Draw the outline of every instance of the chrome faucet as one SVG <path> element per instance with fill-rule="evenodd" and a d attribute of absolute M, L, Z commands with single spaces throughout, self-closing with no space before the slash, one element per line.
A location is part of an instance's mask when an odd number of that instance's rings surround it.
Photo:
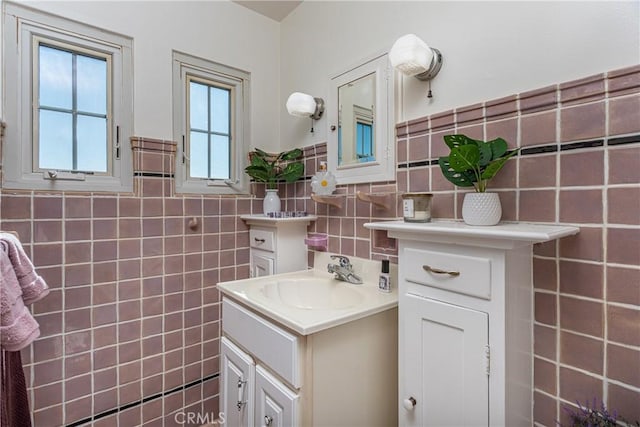
<path fill-rule="evenodd" d="M 341 255 L 330 255 L 331 259 L 339 259 L 339 264 L 328 264 L 327 268 L 329 273 L 335 273 L 335 278 L 339 280 L 354 284 L 362 284 L 362 279 L 357 275 L 353 271 L 353 267 L 350 262 L 349 258 Z"/>

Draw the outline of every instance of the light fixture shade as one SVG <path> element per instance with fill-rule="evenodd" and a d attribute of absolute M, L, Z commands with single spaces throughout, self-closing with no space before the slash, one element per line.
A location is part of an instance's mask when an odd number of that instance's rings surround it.
<path fill-rule="evenodd" d="M 286 103 L 286 107 L 289 114 L 294 116 L 307 117 L 312 116 L 316 112 L 316 108 L 317 104 L 315 99 L 310 95 L 298 92 L 293 92 L 289 97 Z"/>
<path fill-rule="evenodd" d="M 389 59 L 393 67 L 397 69 L 404 74 L 412 76 L 426 72 L 430 69 L 434 56 L 434 51 L 422 40 L 414 34 L 407 34 L 396 40 L 389 53 Z"/>

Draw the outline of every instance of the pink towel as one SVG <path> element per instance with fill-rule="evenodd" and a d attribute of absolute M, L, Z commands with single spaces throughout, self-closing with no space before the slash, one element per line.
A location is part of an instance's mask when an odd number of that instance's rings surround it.
<path fill-rule="evenodd" d="M 37 274 L 33 265 L 24 250 L 18 238 L 10 233 L 0 233 L 0 244 L 7 254 L 13 267 L 22 292 L 22 299 L 27 306 L 43 298 L 49 293 L 49 289 L 43 278 Z"/>
<path fill-rule="evenodd" d="M 32 343 L 40 334 L 39 325 L 25 306 L 39 300 L 48 294 L 49 290 L 44 280 L 36 273 L 32 263 L 27 256 L 17 238 L 7 233 L 0 233 L 0 346 L 3 350 L 12 351 L 18 351 Z"/>
<path fill-rule="evenodd" d="M 25 305 L 26 300 L 29 304 L 42 298 L 48 294 L 49 290 L 43 279 L 35 273 L 32 263 L 26 255 L 19 240 L 13 235 L 6 233 L 0 233 L 0 346 L 3 350 L 0 354 L 0 427 L 31 427 L 31 419 L 25 379 L 19 350 L 26 347 L 34 341 L 40 334 L 39 326 Z"/>

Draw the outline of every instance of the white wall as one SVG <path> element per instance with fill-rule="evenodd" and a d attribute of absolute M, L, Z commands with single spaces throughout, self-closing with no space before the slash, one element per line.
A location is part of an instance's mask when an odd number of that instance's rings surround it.
<path fill-rule="evenodd" d="M 134 135 L 169 140 L 173 139 L 172 127 L 171 50 L 177 50 L 251 72 L 252 102 L 251 127 L 251 147 L 257 146 L 269 150 L 277 150 L 279 143 L 279 112 L 274 107 L 279 97 L 279 26 L 277 22 L 257 14 L 241 6 L 225 1 L 67 1 L 20 2 L 35 8 L 129 36 L 134 38 Z"/>
<path fill-rule="evenodd" d="M 407 33 L 415 33 L 429 44 L 440 49 L 444 56 L 443 67 L 432 83 L 433 100 L 426 99 L 427 84 L 414 78 L 402 78 L 395 97 L 400 97 L 400 108 L 396 111 L 397 121 L 409 120 L 445 110 L 640 63 L 640 1 L 564 1 L 542 2 L 504 1 L 493 2 L 481 1 L 466 2 L 450 1 L 385 1 L 377 2 L 345 1 L 335 2 L 306 0 L 281 23 L 281 98 L 285 99 L 293 91 L 302 91 L 327 100 L 330 76 L 377 52 L 387 51 L 398 37 Z M 314 135 L 308 132 L 309 121 L 289 116 L 281 105 L 281 137 L 283 147 L 304 146 L 327 140 L 328 125 L 324 117 L 316 126 Z"/>

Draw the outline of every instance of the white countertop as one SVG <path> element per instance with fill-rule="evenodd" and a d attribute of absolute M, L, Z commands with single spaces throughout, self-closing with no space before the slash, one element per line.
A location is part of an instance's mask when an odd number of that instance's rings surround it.
<path fill-rule="evenodd" d="M 264 296 L 259 290 L 268 283 L 276 282 L 281 279 L 291 279 L 298 278 L 307 279 L 316 277 L 323 279 L 332 278 L 333 274 L 320 270 L 313 269 L 307 271 L 287 273 L 248 279 L 219 283 L 218 287 L 223 295 L 243 304 L 272 320 L 285 326 L 302 335 L 307 335 L 388 310 L 397 306 L 398 298 L 396 283 L 391 293 L 385 293 L 378 290 L 377 283 L 365 278 L 365 283 L 358 285 L 337 281 L 337 285 L 351 287 L 363 296 L 362 302 L 353 307 L 341 309 L 305 309 L 286 306 Z"/>
<path fill-rule="evenodd" d="M 470 244 L 475 245 L 504 247 L 538 243 L 544 242 L 576 234 L 581 230 L 574 225 L 513 222 L 502 222 L 494 226 L 470 226 L 461 221 L 447 220 L 434 220 L 424 223 L 406 222 L 401 220 L 365 223 L 364 226 L 369 229 L 386 230 L 390 237 L 404 238 L 408 239 Z"/>

